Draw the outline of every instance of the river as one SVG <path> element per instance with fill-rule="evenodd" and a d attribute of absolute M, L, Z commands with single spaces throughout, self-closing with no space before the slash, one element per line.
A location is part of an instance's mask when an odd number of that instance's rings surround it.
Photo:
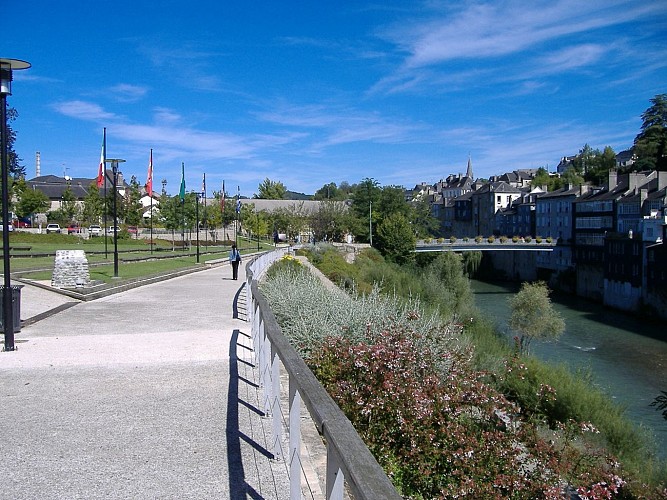
<path fill-rule="evenodd" d="M 530 347 L 531 353 L 545 361 L 568 364 L 573 370 L 581 368 L 590 370 L 596 384 L 626 409 L 626 415 L 633 421 L 650 429 L 656 437 L 658 453 L 663 459 L 667 459 L 667 422 L 656 408 L 648 405 L 663 391 L 667 390 L 667 325 L 646 322 L 634 317 L 606 308 L 601 305 L 569 295 L 553 295 L 552 301 L 556 310 L 563 316 L 566 326 L 564 333 L 557 341 L 549 343 L 533 341 Z M 509 313 L 508 299 L 519 287 L 509 284 L 494 284 L 473 280 L 472 285 L 477 306 L 484 316 L 495 319 L 497 329 L 511 337 L 508 326 Z"/>

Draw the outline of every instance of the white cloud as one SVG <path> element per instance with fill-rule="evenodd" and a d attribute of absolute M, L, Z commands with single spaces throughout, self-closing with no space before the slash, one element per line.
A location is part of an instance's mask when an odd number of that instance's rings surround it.
<path fill-rule="evenodd" d="M 584 3 L 575 0 L 547 1 L 529 3 L 518 1 L 466 4 L 462 9 L 447 16 L 423 23 L 415 23 L 407 27 L 401 26 L 387 32 L 386 36 L 408 54 L 405 66 L 412 67 L 435 64 L 454 59 L 475 59 L 496 57 L 524 51 L 549 41 L 590 31 L 629 22 L 635 19 L 665 9 L 656 4 L 640 5 L 627 1 L 588 2 Z"/>
<path fill-rule="evenodd" d="M 71 101 L 64 101 L 53 104 L 52 107 L 57 112 L 69 117 L 89 121 L 98 121 L 109 120 L 114 121 L 118 118 L 115 114 L 107 112 L 100 106 L 94 103 L 78 100 Z"/>
<path fill-rule="evenodd" d="M 136 102 L 145 96 L 148 91 L 147 87 L 128 84 L 118 84 L 110 88 L 111 93 L 119 102 Z"/>

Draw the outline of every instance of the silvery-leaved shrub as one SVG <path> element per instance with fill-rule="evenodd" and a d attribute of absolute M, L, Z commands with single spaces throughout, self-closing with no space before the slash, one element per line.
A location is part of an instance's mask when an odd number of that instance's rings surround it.
<path fill-rule="evenodd" d="M 353 290 L 349 293 L 337 288 L 328 288 L 307 269 L 300 269 L 293 266 L 278 266 L 261 285 L 261 290 L 267 299 L 283 332 L 306 360 L 312 351 L 318 349 L 326 338 L 333 336 L 345 337 L 354 342 L 368 343 L 391 327 L 413 330 L 420 348 L 427 349 L 440 361 L 439 370 L 444 373 L 448 370 L 452 352 L 469 352 L 469 343 L 462 337 L 460 325 L 447 321 L 434 313 L 426 314 L 418 299 L 405 301 L 395 296 L 382 295 L 377 286 L 368 294 L 360 295 Z"/>

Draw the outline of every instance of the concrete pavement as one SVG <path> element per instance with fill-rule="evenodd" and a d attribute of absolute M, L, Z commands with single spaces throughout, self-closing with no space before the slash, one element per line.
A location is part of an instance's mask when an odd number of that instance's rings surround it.
<path fill-rule="evenodd" d="M 22 289 L 21 319 L 39 318 L 16 334 L 17 351 L 0 353 L 0 406 L 2 410 L 0 448 L 2 471 L 0 499 L 185 498 L 277 499 L 289 497 L 287 462 L 271 459 L 270 419 L 262 418 L 250 336 L 250 325 L 243 320 L 245 314 L 244 267 L 239 269 L 239 281 L 230 280 L 231 269 L 225 265 L 83 303 L 30 285 Z"/>

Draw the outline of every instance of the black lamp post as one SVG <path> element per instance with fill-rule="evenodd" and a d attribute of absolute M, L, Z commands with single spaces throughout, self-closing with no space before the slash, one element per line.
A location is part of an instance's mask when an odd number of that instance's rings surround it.
<path fill-rule="evenodd" d="M 196 262 L 200 264 L 200 258 L 199 235 L 199 194 L 195 192 L 196 226 L 196 240 L 197 244 L 196 253 Z"/>
<path fill-rule="evenodd" d="M 114 278 L 118 278 L 118 249 L 117 245 L 118 231 L 117 208 L 117 186 L 118 164 L 126 161 L 123 159 L 111 158 L 113 159 L 106 159 L 105 161 L 112 164 L 113 180 L 113 202 L 112 206 L 114 222 L 113 232 L 114 250 Z"/>
<path fill-rule="evenodd" d="M 9 176 L 6 96 L 11 94 L 12 71 L 26 69 L 31 66 L 29 62 L 14 59 L 0 58 L 0 82 L 1 110 L 1 159 L 2 163 L 0 172 L 2 185 L 1 194 L 2 199 L 3 249 L 3 268 L 4 284 L 2 292 L 3 308 L 4 351 L 14 351 L 14 326 L 10 266 L 9 227 L 9 192 L 8 188 Z"/>

